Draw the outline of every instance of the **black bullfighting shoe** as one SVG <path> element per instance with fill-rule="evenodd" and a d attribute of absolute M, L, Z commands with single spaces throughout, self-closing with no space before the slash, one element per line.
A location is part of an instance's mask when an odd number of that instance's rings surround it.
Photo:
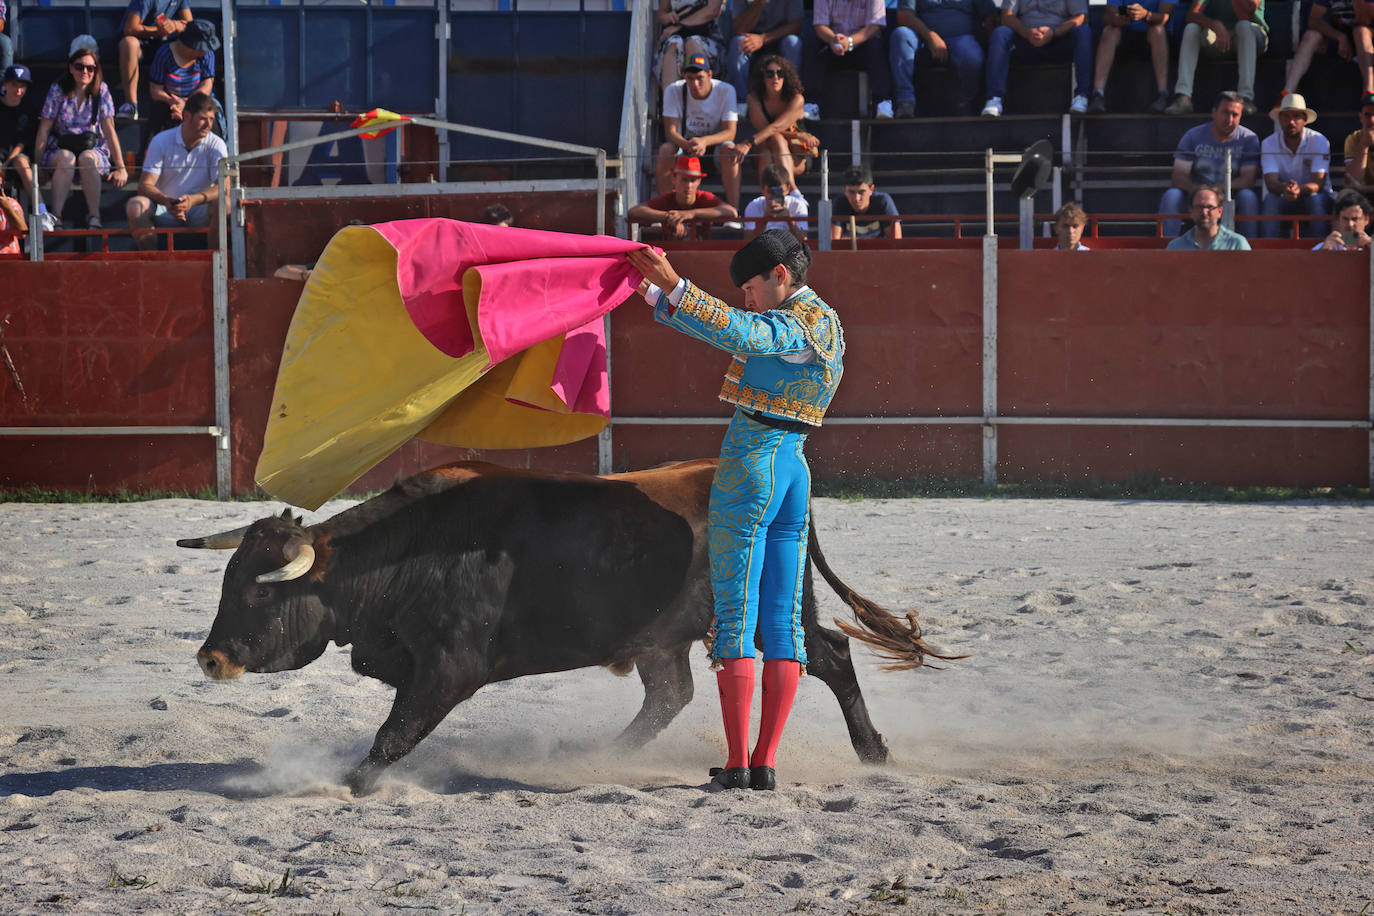
<path fill-rule="evenodd" d="M 712 791 L 720 791 L 726 789 L 746 789 L 751 787 L 750 768 L 746 767 L 736 767 L 730 768 L 712 767 L 709 772 L 711 780 L 707 788 Z"/>
<path fill-rule="evenodd" d="M 756 790 L 765 790 L 770 791 L 775 790 L 776 786 L 775 768 L 768 766 L 755 766 L 750 768 L 749 781 L 749 788 Z"/>

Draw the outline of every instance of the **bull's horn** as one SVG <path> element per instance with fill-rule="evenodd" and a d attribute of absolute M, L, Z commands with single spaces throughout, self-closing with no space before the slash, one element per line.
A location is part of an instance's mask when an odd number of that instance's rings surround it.
<path fill-rule="evenodd" d="M 201 549 L 234 549 L 240 546 L 246 533 L 251 525 L 205 537 L 179 539 L 176 543 L 178 547 Z"/>
<path fill-rule="evenodd" d="M 281 568 L 258 576 L 256 582 L 264 584 L 269 583 L 293 580 L 299 578 L 307 573 L 313 565 L 315 560 L 315 552 L 311 544 L 302 544 L 294 558 Z"/>

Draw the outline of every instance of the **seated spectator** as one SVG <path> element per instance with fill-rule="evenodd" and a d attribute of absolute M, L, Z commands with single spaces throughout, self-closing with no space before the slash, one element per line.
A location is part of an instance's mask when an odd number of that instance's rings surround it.
<path fill-rule="evenodd" d="M 141 60 L 150 59 L 165 40 L 180 33 L 193 20 L 188 0 L 130 0 L 125 12 L 119 46 L 120 72 L 125 101 L 118 109 L 117 116 L 121 121 L 137 121 L 139 117 L 139 65 Z"/>
<path fill-rule="evenodd" d="M 12 65 L 4 71 L 0 86 L 0 192 L 17 176 L 18 182 L 28 193 L 31 200 L 37 200 L 33 181 L 32 160 L 35 137 L 40 115 L 34 100 L 28 93 L 32 78 L 29 69 L 23 65 Z"/>
<path fill-rule="evenodd" d="M 866 164 L 852 164 L 844 171 L 843 195 L 832 199 L 832 213 L 831 238 L 835 240 L 852 238 L 867 239 L 884 237 L 899 239 L 902 235 L 897 206 L 889 194 L 876 191 L 871 170 Z M 893 217 L 889 221 L 878 217 Z"/>
<path fill-rule="evenodd" d="M 128 177 L 114 122 L 114 106 L 96 54 L 82 40 L 90 36 L 80 36 L 74 41 L 66 72 L 50 88 L 41 110 L 34 148 L 42 169 L 51 171 L 51 212 L 56 226 L 60 229 L 63 210 L 70 192 L 75 170 L 80 169 L 82 190 L 87 206 L 87 228 L 103 228 L 100 216 L 101 179 L 106 177 L 115 188 L 123 187 Z"/>
<path fill-rule="evenodd" d="M 28 229 L 22 206 L 14 198 L 7 196 L 2 188 L 0 188 L 0 254 L 21 254 L 19 240 Z"/>
<path fill-rule="evenodd" d="M 718 21 L 725 0 L 659 0 L 657 18 L 661 31 L 654 67 L 659 76 L 659 86 L 665 89 L 679 80 L 683 72 L 683 61 L 695 56 L 703 56 L 714 63 L 722 59 L 724 40 Z"/>
<path fill-rule="evenodd" d="M 1324 3 L 1313 0 L 1308 18 L 1307 29 L 1302 35 L 1289 66 L 1283 94 L 1294 92 L 1309 68 L 1314 55 L 1320 51 L 1344 61 L 1357 60 L 1362 93 L 1374 92 L 1374 22 L 1360 22 L 1356 7 L 1369 8 L 1365 0 L 1328 0 Z"/>
<path fill-rule="evenodd" d="M 891 34 L 889 54 L 894 86 L 894 113 L 897 118 L 915 117 L 915 69 L 948 66 L 954 69 L 959 85 L 956 113 L 961 116 L 973 114 L 982 89 L 985 60 L 985 33 L 995 27 L 1000 17 L 996 0 L 897 0 L 897 26 Z"/>
<path fill-rule="evenodd" d="M 1178 71 L 1174 100 L 1166 108 L 1167 114 L 1188 114 L 1193 112 L 1192 95 L 1196 68 L 1200 52 L 1205 50 L 1211 57 L 1236 56 L 1238 69 L 1238 94 L 1242 101 L 1243 115 L 1253 115 L 1259 113 L 1255 101 L 1255 79 L 1257 58 L 1267 50 L 1268 28 L 1264 18 L 1264 0 L 1194 0 L 1188 13 L 1179 54 Z"/>
<path fill-rule="evenodd" d="M 13 64 L 13 45 L 11 39 L 5 32 L 7 24 L 8 10 L 5 0 L 0 0 L 0 72 L 7 69 Z"/>
<path fill-rule="evenodd" d="M 656 172 L 658 194 L 666 194 L 671 190 L 673 170 L 679 153 L 703 159 L 713 148 L 728 203 L 738 211 L 742 155 L 734 148 L 738 117 L 734 88 L 728 83 L 712 78 L 710 60 L 701 54 L 687 57 L 684 69 L 684 78 L 665 88 L 663 103 L 663 127 L 666 140 L 658 150 Z"/>
<path fill-rule="evenodd" d="M 149 137 L 182 120 L 185 101 L 194 93 L 212 94 L 215 75 L 215 52 L 221 45 L 212 22 L 191 21 L 172 39 L 163 43 L 155 52 L 149 71 L 149 94 L 154 103 L 149 118 L 151 125 Z"/>
<path fill-rule="evenodd" d="M 156 235 L 147 231 L 152 227 L 202 227 L 210 225 L 219 191 L 217 163 L 228 154 L 224 141 L 212 133 L 216 111 L 213 98 L 197 92 L 186 101 L 181 124 L 155 135 L 146 153 L 136 195 L 126 203 L 126 212 L 137 248 L 150 251 L 157 243 Z"/>
<path fill-rule="evenodd" d="M 1119 47 L 1148 48 L 1158 93 L 1150 108 L 1151 113 L 1162 114 L 1170 103 L 1167 85 L 1169 62 L 1169 39 L 1167 27 L 1176 5 L 1166 0 L 1140 0 L 1127 4 L 1118 0 L 1107 6 L 1097 50 L 1092 96 L 1087 107 L 1090 114 L 1106 113 L 1105 87 Z"/>
<path fill-rule="evenodd" d="M 1231 185 L 1236 214 L 1251 216 L 1259 214 L 1259 200 L 1255 189 L 1260 174 L 1260 142 L 1254 132 L 1240 125 L 1242 99 L 1236 92 L 1223 91 L 1218 96 L 1212 110 L 1212 120 L 1187 131 L 1180 140 L 1174 154 L 1171 188 L 1164 193 L 1159 210 L 1161 214 L 1183 213 L 1195 190 L 1202 185 L 1220 185 L 1225 176 L 1225 152 L 1231 150 Z M 1163 231 L 1167 236 L 1179 233 L 1179 220 L 1164 220 Z M 1251 222 L 1242 222 L 1241 234 L 1252 237 L 1255 228 Z"/>
<path fill-rule="evenodd" d="M 1070 202 L 1061 206 L 1054 216 L 1054 231 L 1058 242 L 1054 250 L 1067 251 L 1086 251 L 1090 249 L 1080 241 L 1087 222 L 1087 214 L 1078 202 Z"/>
<path fill-rule="evenodd" d="M 697 157 L 679 156 L 673 172 L 674 190 L 631 208 L 626 217 L 632 222 L 660 224 L 664 239 L 709 239 L 711 234 L 711 222 L 693 222 L 699 220 L 733 220 L 737 218 L 737 211 L 710 192 L 700 190 L 700 183 L 705 174 Z"/>
<path fill-rule="evenodd" d="M 1093 65 L 1093 41 L 1090 27 L 1086 24 L 1087 0 L 1002 0 L 1002 24 L 993 31 L 989 41 L 986 68 L 986 78 L 988 99 L 981 112 L 984 117 L 998 117 L 1002 115 L 1010 64 L 1014 54 L 1019 61 L 1032 62 L 1073 60 L 1074 92 L 1070 107 L 1072 113 L 1085 113 L 1088 107 Z"/>
<path fill-rule="evenodd" d="M 1221 225 L 1223 207 L 1221 190 L 1214 185 L 1201 185 L 1193 191 L 1190 210 L 1194 223 L 1194 227 L 1166 245 L 1166 250 L 1251 250 L 1247 239 Z"/>
<path fill-rule="evenodd" d="M 1315 246 L 1315 250 L 1366 250 L 1370 247 L 1371 239 L 1367 232 L 1371 214 L 1371 205 L 1368 199 L 1358 192 L 1346 190 L 1337 198 L 1333 210 L 1335 217 L 1335 225 L 1331 232 L 1322 242 Z"/>
<path fill-rule="evenodd" d="M 803 16 L 802 0 L 731 0 L 732 25 L 734 36 L 730 41 L 727 60 L 727 73 L 739 99 L 744 99 L 748 94 L 752 61 L 756 55 L 780 55 L 788 61 L 794 71 L 800 71 L 802 63 L 802 41 L 800 36 Z"/>
<path fill-rule="evenodd" d="M 1374 93 L 1364 93 L 1361 98 L 1358 114 L 1360 127 L 1347 136 L 1344 142 L 1344 157 L 1345 165 L 1344 190 L 1355 190 L 1367 196 L 1374 194 L 1374 156 L 1370 153 L 1374 145 Z"/>
<path fill-rule="evenodd" d="M 870 94 L 876 102 L 875 112 L 877 118 L 891 118 L 893 114 L 891 98 L 891 69 L 882 36 L 886 23 L 886 10 L 884 0 L 815 0 L 813 7 L 813 24 L 815 33 L 820 39 L 819 62 L 825 74 L 840 70 L 862 70 L 868 72 Z M 812 79 L 818 86 L 821 81 Z"/>
<path fill-rule="evenodd" d="M 784 229 L 793 233 L 798 239 L 805 241 L 809 227 L 805 219 L 809 214 L 808 202 L 792 182 L 786 170 L 776 164 L 766 168 L 763 174 L 764 194 L 751 201 L 744 211 L 745 227 L 751 239 L 770 229 Z M 794 221 L 788 221 L 788 217 L 793 217 Z"/>
<path fill-rule="evenodd" d="M 737 142 L 735 148 L 742 157 L 753 149 L 759 176 L 768 165 L 779 164 L 795 177 L 805 170 L 809 160 L 819 149 L 819 139 L 801 129 L 800 125 L 804 112 L 804 99 L 801 80 L 796 71 L 786 59 L 776 55 L 770 55 L 762 60 L 750 76 L 751 88 L 747 100 L 748 115 L 755 132 L 751 141 Z"/>
<path fill-rule="evenodd" d="M 501 203 L 493 203 L 485 208 L 479 221 L 485 224 L 509 227 L 513 225 L 513 217 L 510 210 Z"/>
<path fill-rule="evenodd" d="M 1283 97 L 1280 105 L 1270 113 L 1277 127 L 1263 142 L 1261 149 L 1261 165 L 1266 191 L 1261 210 L 1265 216 L 1294 215 L 1326 216 L 1330 213 L 1331 187 L 1328 175 L 1330 160 L 1329 140 L 1308 126 L 1317 119 L 1317 112 L 1307 107 L 1303 95 L 1294 93 Z M 1302 237 L 1320 237 L 1326 234 L 1327 226 L 1322 222 L 1300 226 Z M 1261 235 L 1265 238 L 1277 238 L 1280 234 L 1280 223 L 1270 220 L 1261 223 Z"/>

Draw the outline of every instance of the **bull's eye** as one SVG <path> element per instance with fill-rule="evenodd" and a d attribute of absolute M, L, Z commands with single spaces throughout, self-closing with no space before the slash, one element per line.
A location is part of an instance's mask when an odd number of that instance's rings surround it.
<path fill-rule="evenodd" d="M 265 585 L 259 585 L 254 596 L 260 601 L 268 601 L 272 595 L 271 589 Z"/>

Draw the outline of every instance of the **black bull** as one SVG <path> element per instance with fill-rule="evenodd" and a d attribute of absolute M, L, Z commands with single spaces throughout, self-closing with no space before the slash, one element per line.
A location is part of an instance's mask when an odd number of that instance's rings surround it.
<path fill-rule="evenodd" d="M 453 708 L 486 684 L 527 675 L 603 665 L 622 675 L 637 667 L 646 692 L 641 709 L 618 739 L 628 746 L 641 746 L 665 727 L 693 697 L 690 645 L 708 637 L 713 613 L 706 544 L 707 512 L 714 460 L 697 460 L 641 472 L 603 477 L 521 471 L 471 461 L 425 471 L 322 523 L 304 528 L 288 511 L 226 534 L 177 541 L 183 547 L 238 548 L 227 565 L 217 617 L 197 659 L 206 675 L 215 679 L 300 668 L 319 657 L 330 642 L 353 646 L 353 669 L 396 688 L 393 706 L 366 758 L 346 778 L 356 795 L 371 792 L 382 769 L 410 752 Z M 810 673 L 829 685 L 839 701 L 856 753 L 866 763 L 886 763 L 889 751 L 870 719 L 850 660 L 848 636 L 872 645 L 895 668 L 918 668 L 927 656 L 945 659 L 924 642 L 913 611 L 900 618 L 851 591 L 827 566 L 812 529 L 804 585 L 803 618 Z M 840 632 L 818 624 L 811 570 L 812 563 L 854 612 L 857 625 L 835 620 Z"/>

